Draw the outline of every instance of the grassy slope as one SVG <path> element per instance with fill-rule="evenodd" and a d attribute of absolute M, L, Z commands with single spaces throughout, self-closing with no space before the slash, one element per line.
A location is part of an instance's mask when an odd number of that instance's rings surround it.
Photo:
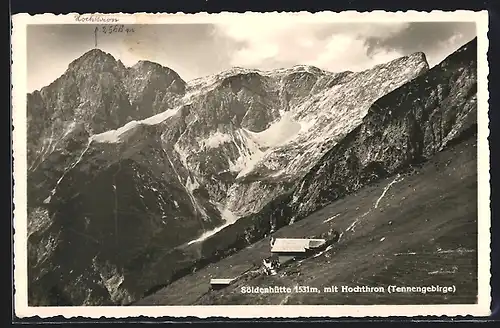
<path fill-rule="evenodd" d="M 449 149 L 439 153 L 414 173 L 391 185 L 377 207 L 374 206 L 388 184 L 397 177 L 392 177 L 365 188 L 312 214 L 307 218 L 276 232 L 277 237 L 306 237 L 320 234 L 333 227 L 342 233 L 339 243 L 330 250 L 317 257 L 294 263 L 284 268 L 276 276 L 264 276 L 256 273 L 247 275 L 231 286 L 219 291 L 208 292 L 210 278 L 234 277 L 260 264 L 262 259 L 270 255 L 268 241 L 264 239 L 231 256 L 180 279 L 154 294 L 139 301 L 136 305 L 237 304 L 391 304 L 476 303 L 477 296 L 477 191 L 476 140 L 475 136 Z M 439 294 L 337 293 L 241 294 L 241 286 L 288 286 L 301 285 L 321 288 L 332 285 L 369 286 L 419 286 L 433 284 L 456 286 L 456 294 Z M 336 215 L 332 221 L 324 221 Z"/>

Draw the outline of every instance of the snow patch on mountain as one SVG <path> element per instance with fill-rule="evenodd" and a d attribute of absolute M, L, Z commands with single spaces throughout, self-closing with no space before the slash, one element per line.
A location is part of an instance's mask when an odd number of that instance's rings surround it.
<path fill-rule="evenodd" d="M 217 148 L 223 144 L 231 142 L 234 138 L 232 136 L 226 133 L 223 133 L 219 131 L 214 132 L 216 133 L 210 135 L 208 138 L 204 139 L 198 141 L 202 148 Z"/>
<path fill-rule="evenodd" d="M 392 185 L 396 183 L 400 182 L 404 179 L 400 178 L 400 174 L 397 174 L 397 175 L 394 180 L 387 185 L 384 189 L 383 192 L 380 197 L 379 197 L 374 205 L 375 210 L 377 208 L 380 202 L 387 192 Z"/>
<path fill-rule="evenodd" d="M 229 225 L 231 224 L 225 224 L 223 225 L 218 227 L 212 230 L 208 231 L 204 233 L 199 237 L 188 242 L 187 245 L 189 245 L 200 242 L 214 235 Z"/>
<path fill-rule="evenodd" d="M 155 125 L 159 124 L 163 122 L 174 115 L 179 111 L 179 107 L 174 109 L 170 109 L 163 112 L 140 121 L 131 121 L 127 123 L 123 126 L 115 130 L 111 130 L 91 136 L 91 140 L 100 143 L 118 143 L 123 141 L 123 137 L 125 133 L 141 125 Z"/>
<path fill-rule="evenodd" d="M 184 185 L 192 204 L 197 211 L 197 212 L 201 214 L 201 215 L 204 220 L 208 220 L 209 218 L 208 214 L 207 213 L 204 208 L 200 204 L 194 195 L 194 191 L 200 187 L 200 185 L 196 178 L 192 178 L 189 175 Z"/>
<path fill-rule="evenodd" d="M 301 124 L 293 120 L 291 113 L 285 113 L 281 118 L 273 123 L 265 130 L 261 132 L 253 132 L 246 129 L 243 129 L 250 137 L 256 144 L 263 148 L 277 147 L 285 143 L 296 136 L 303 130 Z"/>
<path fill-rule="evenodd" d="M 204 232 L 201 236 L 188 242 L 187 245 L 190 245 L 204 240 L 217 233 L 226 227 L 235 223 L 239 218 L 237 215 L 228 209 L 224 207 L 217 203 L 217 207 L 220 213 L 222 218 L 225 222 L 224 224 L 209 231 Z"/>
<path fill-rule="evenodd" d="M 241 144 L 239 147 L 237 141 L 235 144 L 238 148 L 240 155 L 237 159 L 235 163 L 230 166 L 230 171 L 235 172 L 239 172 L 237 178 L 242 176 L 253 170 L 255 166 L 264 156 L 265 152 L 261 150 L 258 144 L 243 129 L 241 129 L 236 131 L 236 135 L 239 140 Z"/>

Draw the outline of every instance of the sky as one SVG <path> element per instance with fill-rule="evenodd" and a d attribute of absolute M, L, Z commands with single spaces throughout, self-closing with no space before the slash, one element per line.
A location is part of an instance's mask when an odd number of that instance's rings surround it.
<path fill-rule="evenodd" d="M 475 22 L 424 22 L 366 23 L 295 22 L 291 19 L 284 19 L 278 22 L 273 17 L 273 22 L 246 20 L 242 16 L 239 20 L 213 24 L 185 24 L 129 25 L 124 26 L 134 31 L 107 34 L 100 31 L 97 36 L 98 48 L 113 55 L 127 66 L 132 66 L 139 60 L 149 60 L 173 69 L 186 81 L 220 72 L 235 66 L 265 70 L 290 67 L 297 65 L 312 65 L 331 72 L 349 71 L 360 71 L 405 55 L 420 51 L 425 53 L 430 66 L 437 64 L 461 46 L 476 36 Z M 49 84 L 64 73 L 69 63 L 95 47 L 94 30 L 96 25 L 78 24 L 59 25 L 32 25 L 27 28 L 27 71 L 28 93 L 37 90 Z"/>

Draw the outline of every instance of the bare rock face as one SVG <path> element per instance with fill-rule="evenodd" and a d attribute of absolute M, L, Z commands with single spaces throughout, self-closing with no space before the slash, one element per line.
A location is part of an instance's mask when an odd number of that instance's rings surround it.
<path fill-rule="evenodd" d="M 164 108 L 159 105 L 163 99 L 172 100 L 184 93 L 185 83 L 175 72 L 156 64 L 141 62 L 129 69 L 110 55 L 95 48 L 72 62 L 64 74 L 48 86 L 43 88 L 28 95 L 27 103 L 28 139 L 28 165 L 31 170 L 44 161 L 49 154 L 58 150 L 60 140 L 71 139 L 71 134 L 78 124 L 82 124 L 89 134 L 99 133 L 118 128 L 130 121 L 150 117 Z M 149 85 L 159 90 L 157 96 L 153 97 L 150 90 L 146 90 L 145 85 Z"/>
<path fill-rule="evenodd" d="M 299 220 L 339 198 L 352 193 L 373 182 L 419 165 L 448 146 L 467 138 L 474 138 L 477 130 L 477 43 L 475 38 L 449 56 L 445 60 L 422 75 L 377 100 L 370 108 L 360 124 L 349 133 L 323 156 L 306 175 L 284 194 L 266 205 L 259 213 L 240 220 L 242 226 L 247 219 L 253 235 L 259 238 L 270 231 Z"/>
<path fill-rule="evenodd" d="M 29 292 L 31 305 L 78 305 L 125 304 L 138 299 L 151 287 L 164 284 L 213 258 L 242 247 L 276 227 L 292 222 L 342 195 L 418 160 L 423 160 L 459 137 L 475 123 L 475 44 L 471 43 L 429 71 L 422 52 L 404 57 L 362 72 L 329 73 L 307 65 L 267 72 L 238 68 L 186 83 L 174 71 L 151 62 L 140 62 L 129 69 L 101 50 L 92 50 L 70 64 L 66 73 L 47 87 L 28 95 L 28 140 Z M 224 224 L 228 226 L 210 238 L 209 232 Z"/>
<path fill-rule="evenodd" d="M 325 155 L 322 159 L 307 175 L 294 193 L 292 205 L 296 211 L 292 219 L 302 217 L 344 195 L 354 191 L 376 179 L 391 175 L 403 168 L 425 161 L 457 139 L 468 136 L 475 131 L 477 122 L 477 88 L 476 43 L 472 42 L 457 51 L 427 73 L 375 102 L 363 122 L 335 147 Z"/>
<path fill-rule="evenodd" d="M 423 53 L 417 53 L 359 73 L 322 74 L 314 69 L 303 68 L 305 72 L 294 72 L 281 78 L 284 96 L 281 116 L 271 124 L 268 129 L 259 133 L 248 131 L 246 136 L 258 146 L 258 150 L 252 153 L 250 160 L 246 160 L 244 168 L 238 172 L 236 183 L 232 185 L 228 192 L 227 207 L 240 216 L 259 212 L 264 205 L 287 190 L 293 182 L 305 175 L 323 155 L 361 122 L 371 104 L 377 99 L 427 71 L 428 66 Z"/>

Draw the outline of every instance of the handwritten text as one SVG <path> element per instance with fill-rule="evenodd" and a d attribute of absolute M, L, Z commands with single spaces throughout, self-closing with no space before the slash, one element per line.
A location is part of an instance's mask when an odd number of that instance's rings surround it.
<path fill-rule="evenodd" d="M 75 16 L 75 20 L 78 22 L 82 22 L 103 23 L 114 23 L 119 22 L 119 19 L 115 17 L 109 17 L 98 15 L 79 15 L 79 14 Z"/>
<path fill-rule="evenodd" d="M 103 26 L 95 27 L 95 33 L 100 32 L 101 32 L 105 34 L 120 33 L 124 33 L 128 34 L 134 32 L 134 29 L 130 27 L 126 27 L 123 25 L 101 25 Z"/>

